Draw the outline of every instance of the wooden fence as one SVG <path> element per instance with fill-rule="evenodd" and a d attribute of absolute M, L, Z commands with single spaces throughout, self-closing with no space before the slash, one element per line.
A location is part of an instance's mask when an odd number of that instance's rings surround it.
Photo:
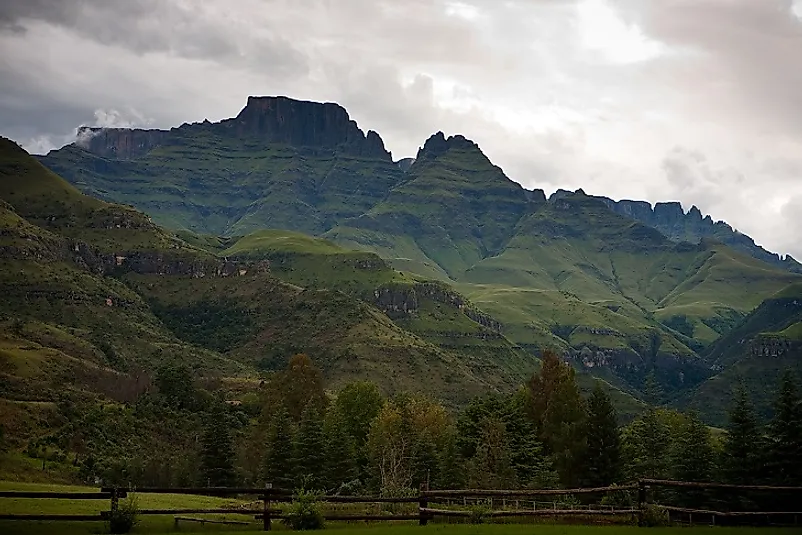
<path fill-rule="evenodd" d="M 338 511 L 328 511 L 323 515 L 327 521 L 416 521 L 422 526 L 435 519 L 461 519 L 494 518 L 619 516 L 630 520 L 636 517 L 642 520 L 646 509 L 651 506 L 659 507 L 671 514 L 687 515 L 706 518 L 713 524 L 727 518 L 766 518 L 793 517 L 793 523 L 802 518 L 802 512 L 766 511 L 722 511 L 688 508 L 651 503 L 648 492 L 656 487 L 681 489 L 799 493 L 802 497 L 802 487 L 781 487 L 737 485 L 650 479 L 644 479 L 627 485 L 593 488 L 497 490 L 475 489 L 449 490 L 429 490 L 422 486 L 417 496 L 399 497 L 373 496 L 324 496 L 319 500 L 325 504 L 417 504 L 417 508 L 394 514 L 348 514 Z M 119 500 L 127 497 L 128 493 L 145 494 L 180 494 L 214 496 L 255 496 L 257 500 L 248 507 L 207 509 L 199 508 L 167 509 L 142 509 L 137 512 L 141 515 L 173 515 L 177 521 L 218 522 L 212 519 L 179 516 L 190 514 L 233 514 L 250 516 L 255 520 L 262 520 L 263 530 L 270 530 L 272 520 L 287 518 L 276 504 L 292 502 L 292 492 L 286 489 L 270 488 L 230 488 L 210 487 L 188 488 L 149 488 L 126 489 L 105 487 L 96 492 L 56 492 L 0 491 L 0 498 L 88 500 L 109 500 L 110 509 L 93 515 L 33 514 L 0 514 L 0 520 L 97 521 L 107 520 L 111 514 L 119 508 Z M 628 506 L 603 505 L 596 503 L 577 504 L 575 499 L 566 504 L 563 498 L 599 494 L 606 494 L 611 492 L 637 493 L 637 500 Z M 496 508 L 500 499 L 502 508 Z"/>

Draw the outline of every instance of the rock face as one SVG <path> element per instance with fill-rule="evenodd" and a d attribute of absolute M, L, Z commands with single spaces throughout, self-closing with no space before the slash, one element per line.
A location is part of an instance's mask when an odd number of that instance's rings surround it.
<path fill-rule="evenodd" d="M 349 116 L 346 110 L 338 104 L 301 101 L 283 97 L 257 97 L 251 96 L 242 111 L 234 118 L 215 123 L 208 122 L 188 124 L 170 130 L 80 127 L 77 144 L 93 153 L 107 158 L 122 159 L 133 159 L 144 155 L 174 138 L 209 130 L 221 135 L 256 138 L 268 143 L 337 150 L 349 155 L 392 161 L 391 155 L 386 149 L 380 136 L 372 130 L 365 134 Z"/>
<path fill-rule="evenodd" d="M 502 328 L 500 322 L 474 308 L 465 298 L 445 285 L 434 282 L 422 282 L 409 285 L 390 284 L 377 289 L 374 293 L 374 305 L 392 318 L 401 318 L 416 314 L 419 308 L 421 299 L 430 299 L 434 301 L 458 308 L 464 314 L 475 322 L 496 333 L 501 333 Z"/>
<path fill-rule="evenodd" d="M 143 155 L 162 144 L 170 135 L 171 131 L 161 130 L 154 130 L 111 128 L 80 127 L 76 144 L 93 153 L 107 158 L 120 159 L 132 159 Z"/>
<path fill-rule="evenodd" d="M 704 216 L 695 205 L 686 213 L 679 202 L 668 202 L 656 203 L 653 207 L 649 202 L 628 200 L 615 201 L 605 197 L 599 197 L 611 210 L 656 229 L 671 240 L 698 243 L 707 238 L 715 240 L 729 246 L 757 259 L 793 272 L 802 273 L 802 265 L 790 256 L 782 257 L 775 253 L 770 252 L 756 244 L 752 238 L 737 231 L 723 221 L 714 222 L 710 216 Z"/>
<path fill-rule="evenodd" d="M 365 135 L 342 106 L 334 103 L 320 103 L 294 100 L 286 97 L 258 97 L 250 96 L 246 106 L 236 118 L 224 121 L 220 124 L 234 130 L 238 135 L 258 137 L 270 143 L 281 143 L 296 146 L 341 149 L 347 154 L 385 159 L 391 159 L 390 153 L 386 151 L 382 140 L 376 132 L 371 130 Z"/>

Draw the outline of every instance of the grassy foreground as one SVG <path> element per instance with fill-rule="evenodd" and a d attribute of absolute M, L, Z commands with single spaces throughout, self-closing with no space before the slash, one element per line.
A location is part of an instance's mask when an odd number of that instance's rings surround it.
<path fill-rule="evenodd" d="M 326 530 L 336 530 L 339 535 L 412 535 L 519 535 L 535 532 L 539 535 L 609 535 L 647 533 L 693 535 L 699 534 L 720 535 L 790 535 L 799 531 L 794 528 L 758 528 L 698 527 L 642 528 L 626 525 L 573 525 L 542 523 L 530 524 L 495 524 L 475 525 L 432 522 L 426 527 L 418 526 L 416 522 L 380 523 L 359 522 L 329 522 Z M 176 527 L 173 515 L 142 515 L 132 533 L 155 534 L 186 532 L 239 533 L 263 533 L 260 520 L 255 520 L 252 515 L 209 515 L 189 514 L 181 515 L 196 518 L 236 520 L 249 523 L 245 525 L 204 524 L 182 521 Z M 109 508 L 109 502 L 104 500 L 14 499 L 0 498 L 0 514 L 94 514 Z M 108 529 L 103 522 L 0 521 L 0 533 L 4 535 L 52 534 L 87 535 L 106 533 Z M 136 496 L 138 509 L 215 508 L 232 508 L 245 502 L 239 500 L 204 496 L 140 494 Z M 99 490 L 91 487 L 0 481 L 0 490 L 52 491 L 57 492 L 83 492 Z M 273 521 L 273 530 L 287 531 L 286 527 L 279 521 Z"/>

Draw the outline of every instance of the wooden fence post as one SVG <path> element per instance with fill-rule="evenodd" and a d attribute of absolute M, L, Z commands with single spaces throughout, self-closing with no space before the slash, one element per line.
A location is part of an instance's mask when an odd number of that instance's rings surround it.
<path fill-rule="evenodd" d="M 266 483 L 263 498 L 263 531 L 271 531 L 270 500 L 270 495 L 272 488 L 272 483 Z"/>
<path fill-rule="evenodd" d="M 420 485 L 419 504 L 419 525 L 426 526 L 428 522 L 428 515 L 422 510 L 428 508 L 428 499 L 424 492 L 429 490 L 423 481 Z"/>
<path fill-rule="evenodd" d="M 642 525 L 644 521 L 645 508 L 646 504 L 646 485 L 644 481 L 640 480 L 638 482 L 638 507 L 639 525 Z"/>
<path fill-rule="evenodd" d="M 118 491 L 117 487 L 111 488 L 111 503 L 110 507 L 112 516 L 118 510 L 119 500 L 118 495 Z"/>

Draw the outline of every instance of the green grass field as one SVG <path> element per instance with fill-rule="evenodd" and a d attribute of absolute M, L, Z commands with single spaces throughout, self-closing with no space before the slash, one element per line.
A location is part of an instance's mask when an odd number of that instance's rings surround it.
<path fill-rule="evenodd" d="M 517 524 L 511 523 L 478 525 L 432 522 L 424 527 L 408 521 L 395 523 L 329 522 L 325 529 L 335 529 L 341 535 L 347 535 L 352 532 L 362 535 L 521 535 L 534 532 L 540 535 L 578 535 L 588 533 L 598 535 L 613 535 L 631 533 L 644 529 L 629 525 L 576 525 L 551 523 L 547 520 L 541 520 L 537 523 Z M 176 526 L 173 515 L 141 515 L 133 533 L 151 534 L 185 532 L 244 533 L 261 533 L 261 520 L 255 520 L 252 515 L 211 515 L 187 514 L 182 516 L 196 518 L 237 520 L 248 525 L 205 524 L 182 521 Z M 102 500 L 77 500 L 0 498 L 0 514 L 59 514 L 66 515 L 95 514 L 109 509 L 109 502 Z M 0 520 L 0 531 L 3 535 L 36 533 L 78 535 L 105 533 L 107 529 L 103 522 L 23 521 Z M 156 495 L 142 494 L 136 496 L 138 509 L 215 508 L 231 508 L 247 503 L 241 500 L 173 494 Z M 666 534 L 763 535 L 789 535 L 800 532 L 793 528 L 714 528 L 698 526 L 691 527 L 651 528 L 652 532 Z M 0 481 L 0 490 L 54 491 L 59 492 L 85 492 L 99 490 L 91 487 Z M 273 530 L 284 531 L 288 529 L 279 521 L 273 521 Z"/>

